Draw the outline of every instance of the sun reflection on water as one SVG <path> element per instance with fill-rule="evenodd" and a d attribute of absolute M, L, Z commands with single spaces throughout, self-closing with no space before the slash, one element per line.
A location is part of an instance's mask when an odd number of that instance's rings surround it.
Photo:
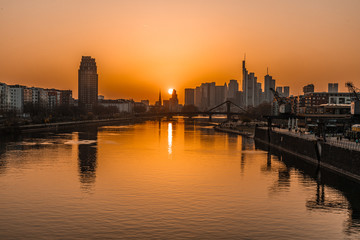
<path fill-rule="evenodd" d="M 173 138 L 172 133 L 172 123 L 168 123 L 168 154 L 171 155 L 172 153 L 172 136 Z"/>

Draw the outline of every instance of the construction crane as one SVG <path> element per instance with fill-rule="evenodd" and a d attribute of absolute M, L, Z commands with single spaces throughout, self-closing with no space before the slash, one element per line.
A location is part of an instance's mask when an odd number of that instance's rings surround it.
<path fill-rule="evenodd" d="M 349 91 L 357 101 L 360 101 L 359 95 L 358 95 L 357 91 L 359 91 L 359 89 L 355 87 L 353 83 L 351 82 L 346 82 L 345 85 L 348 89 Z"/>
<path fill-rule="evenodd" d="M 283 98 L 284 97 L 281 97 L 277 91 L 272 88 L 270 88 L 271 92 L 274 94 L 274 98 L 279 102 L 279 106 L 280 104 L 284 104 L 286 103 Z"/>
<path fill-rule="evenodd" d="M 354 115 L 360 115 L 360 101 L 359 92 L 358 94 L 359 89 L 355 87 L 353 83 L 351 82 L 346 82 L 345 85 L 348 89 L 351 95 L 352 95 L 351 108 L 351 114 Z"/>
<path fill-rule="evenodd" d="M 275 90 L 272 88 L 270 88 L 270 90 L 274 95 L 274 97 L 278 103 L 279 107 L 279 112 L 282 114 L 290 114 L 291 112 L 291 104 L 289 104 L 285 97 L 281 97 L 279 93 Z"/>

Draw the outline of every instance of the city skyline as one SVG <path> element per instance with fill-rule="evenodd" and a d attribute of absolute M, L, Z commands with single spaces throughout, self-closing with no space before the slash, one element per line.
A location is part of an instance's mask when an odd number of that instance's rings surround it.
<path fill-rule="evenodd" d="M 94 1 L 81 2 L 39 1 L 4 1 L 0 3 L 0 21 L 8 23 L 0 26 L 2 34 L 0 63 L 2 67 L 0 82 L 15 84 L 40 86 L 45 88 L 72 89 L 77 99 L 77 67 L 80 56 L 90 55 L 97 59 L 99 79 L 99 94 L 112 98 L 134 99 L 138 100 L 146 98 L 153 102 L 157 99 L 158 90 L 161 86 L 164 93 L 168 88 L 178 89 L 180 103 L 184 101 L 184 88 L 196 86 L 203 82 L 214 82 L 221 84 L 231 79 L 237 79 L 240 83 L 242 78 L 241 63 L 244 53 L 247 53 L 248 66 L 256 75 L 262 84 L 268 66 L 272 75 L 281 86 L 289 85 L 294 95 L 300 94 L 303 86 L 313 82 L 319 91 L 326 91 L 328 82 L 339 82 L 339 91 L 345 91 L 345 81 L 352 81 L 359 86 L 357 69 L 360 63 L 358 42 L 360 37 L 358 29 L 360 18 L 356 11 L 360 5 L 359 1 L 350 1 L 284 2 L 271 3 L 264 1 L 245 2 L 241 1 L 213 1 L 201 2 L 157 1 L 108 2 L 100 4 Z"/>

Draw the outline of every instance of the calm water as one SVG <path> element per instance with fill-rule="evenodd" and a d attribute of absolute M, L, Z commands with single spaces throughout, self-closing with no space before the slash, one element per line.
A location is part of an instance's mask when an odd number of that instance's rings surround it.
<path fill-rule="evenodd" d="M 179 121 L 151 121 L 133 125 L 119 126 L 91 127 L 71 132 L 22 137 L 15 140 L 2 142 L 0 146 L 0 239 L 191 239 L 360 239 L 360 194 L 359 186 L 323 171 L 319 172 L 316 168 L 292 157 L 262 150 L 252 140 L 213 131 L 211 127 Z"/>

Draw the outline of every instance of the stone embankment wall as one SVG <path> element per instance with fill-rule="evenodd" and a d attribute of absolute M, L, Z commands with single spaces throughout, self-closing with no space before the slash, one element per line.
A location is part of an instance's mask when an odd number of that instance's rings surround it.
<path fill-rule="evenodd" d="M 360 182 L 360 151 L 343 148 L 332 145 L 322 141 L 299 136 L 295 136 L 290 134 L 274 131 L 269 132 L 267 128 L 256 128 L 254 137 L 256 141 L 260 141 L 280 150 L 290 153 L 315 164 L 319 164 L 322 166 Z"/>

